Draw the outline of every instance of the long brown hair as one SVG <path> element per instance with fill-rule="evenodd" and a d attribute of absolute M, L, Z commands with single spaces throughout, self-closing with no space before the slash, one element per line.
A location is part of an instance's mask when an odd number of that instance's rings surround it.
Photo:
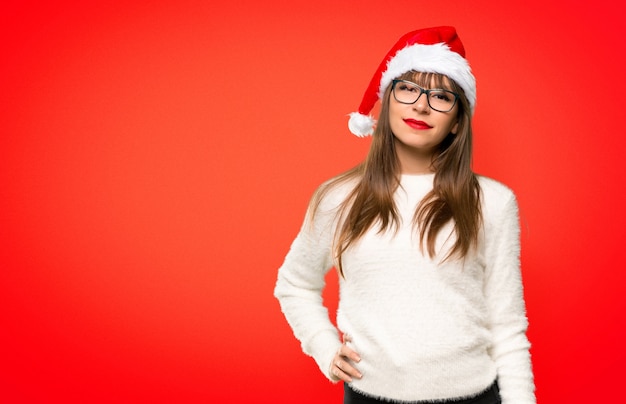
<path fill-rule="evenodd" d="M 445 76 L 433 73 L 408 72 L 399 77 L 426 87 L 434 85 L 438 88 L 446 88 L 460 94 L 457 111 L 458 127 L 456 135 L 451 133 L 441 142 L 433 156 L 431 169 L 435 172 L 433 188 L 419 204 L 414 215 L 414 225 L 419 231 L 420 249 L 426 242 L 427 253 L 431 258 L 435 256 L 435 244 L 437 235 L 449 221 L 453 221 L 456 240 L 442 261 L 453 257 L 464 258 L 477 243 L 482 220 L 480 204 L 480 188 L 476 176 L 471 169 L 472 143 L 471 116 L 469 104 L 460 86 Z M 396 141 L 389 124 L 389 104 L 391 89 L 389 85 L 383 96 L 380 114 L 366 160 L 352 169 L 336 177 L 318 189 L 311 202 L 311 211 L 314 215 L 324 195 L 336 185 L 353 180 L 356 184 L 339 208 L 333 251 L 339 272 L 343 276 L 342 255 L 351 245 L 362 237 L 366 231 L 376 224 L 380 232 L 398 228 L 400 219 L 394 201 L 393 196 L 400 182 L 400 169 L 394 145 Z"/>

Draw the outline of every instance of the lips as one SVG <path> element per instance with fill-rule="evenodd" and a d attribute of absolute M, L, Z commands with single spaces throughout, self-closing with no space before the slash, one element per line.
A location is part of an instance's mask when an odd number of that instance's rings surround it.
<path fill-rule="evenodd" d="M 408 118 L 409 119 L 403 119 L 406 124 L 412 128 L 420 130 L 429 129 L 433 127 L 431 126 L 426 123 L 422 121 L 417 120 Z"/>

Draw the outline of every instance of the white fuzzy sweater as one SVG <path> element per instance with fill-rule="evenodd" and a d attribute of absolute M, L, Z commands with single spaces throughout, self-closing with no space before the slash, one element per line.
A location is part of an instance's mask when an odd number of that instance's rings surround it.
<path fill-rule="evenodd" d="M 484 225 L 477 252 L 467 257 L 464 264 L 456 260 L 438 264 L 454 240 L 451 224 L 438 235 L 437 246 L 438 255 L 432 259 L 421 253 L 412 220 L 417 204 L 432 188 L 434 175 L 403 175 L 394 199 L 403 223 L 398 231 L 380 234 L 372 228 L 342 256 L 345 279 L 340 278 L 340 296 L 337 317 L 337 328 L 353 337 L 351 345 L 363 359 L 357 366 L 364 378 L 352 382 L 350 387 L 367 395 L 398 401 L 412 401 L 470 397 L 485 391 L 497 377 L 503 404 L 535 404 L 533 377 L 526 334 L 527 324 L 519 263 L 519 228 L 517 204 L 513 193 L 505 186 L 491 179 L 480 177 Z M 325 275 L 333 266 L 331 254 L 337 207 L 345 198 L 351 186 L 342 184 L 325 195 L 312 224 L 309 213 L 279 272 L 274 294 L 279 299 L 282 310 L 305 352 L 313 357 L 324 374 L 330 379 L 330 363 L 341 343 L 337 329 L 331 322 L 321 296 Z"/>

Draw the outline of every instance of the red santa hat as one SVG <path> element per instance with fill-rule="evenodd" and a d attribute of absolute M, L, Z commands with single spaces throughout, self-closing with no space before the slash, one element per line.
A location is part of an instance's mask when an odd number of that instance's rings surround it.
<path fill-rule="evenodd" d="M 456 82 L 464 91 L 469 102 L 472 115 L 476 101 L 476 85 L 475 80 L 465 56 L 465 51 L 454 27 L 443 26 L 432 28 L 422 29 L 410 32 L 401 37 L 387 54 L 376 71 L 364 95 L 357 112 L 351 113 L 348 126 L 352 133 L 360 137 L 371 135 L 376 122 L 370 113 L 378 99 L 382 99 L 385 89 L 391 84 L 392 80 L 407 72 L 412 71 L 443 74 Z"/>

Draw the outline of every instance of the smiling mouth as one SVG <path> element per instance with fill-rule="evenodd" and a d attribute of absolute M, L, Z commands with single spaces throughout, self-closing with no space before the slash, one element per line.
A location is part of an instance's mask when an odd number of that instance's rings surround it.
<path fill-rule="evenodd" d="M 426 123 L 425 122 L 412 119 L 404 119 L 405 123 L 412 128 L 417 129 L 428 129 L 432 128 L 431 126 Z"/>

